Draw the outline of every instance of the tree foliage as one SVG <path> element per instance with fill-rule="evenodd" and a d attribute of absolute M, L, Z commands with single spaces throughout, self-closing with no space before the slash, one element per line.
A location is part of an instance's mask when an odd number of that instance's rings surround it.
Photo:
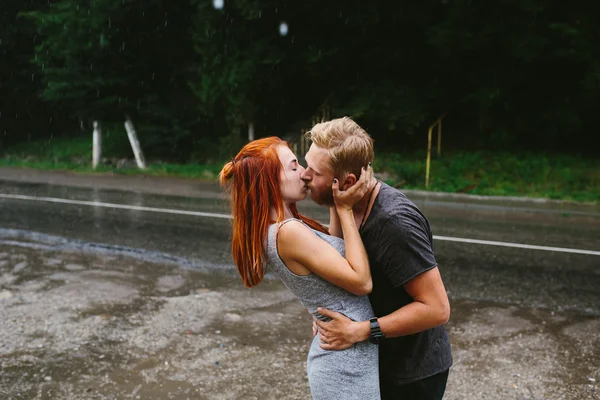
<path fill-rule="evenodd" d="M 0 99 L 0 128 L 19 140 L 26 140 L 6 116 L 12 114 L 54 116 L 65 130 L 73 132 L 79 123 L 99 119 L 107 123 L 122 123 L 124 113 L 132 116 L 139 128 L 142 144 L 158 156 L 168 155 L 179 158 L 213 155 L 217 143 L 232 143 L 251 122 L 257 127 L 257 135 L 284 135 L 310 126 L 310 119 L 326 103 L 334 116 L 351 115 L 367 128 L 381 146 L 398 150 L 423 146 L 427 127 L 444 113 L 445 144 L 461 148 L 545 149 L 578 152 L 590 151 L 600 114 L 596 109 L 600 99 L 600 26 L 594 19 L 600 6 L 595 3 L 567 3 L 556 0 L 504 0 L 480 3 L 469 0 L 428 0 L 420 2 L 351 2 L 336 0 L 323 3 L 285 0 L 227 0 L 222 10 L 216 10 L 210 0 L 87 0 L 23 1 L 7 0 L 1 3 L 0 88 L 18 101 Z M 49 134 L 43 123 L 30 123 L 26 129 L 39 138 Z M 290 29 L 284 36 L 278 32 L 282 22 Z"/>

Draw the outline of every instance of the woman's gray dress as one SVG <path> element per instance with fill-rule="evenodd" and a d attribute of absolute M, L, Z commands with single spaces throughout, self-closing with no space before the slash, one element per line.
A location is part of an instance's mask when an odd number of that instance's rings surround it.
<path fill-rule="evenodd" d="M 366 341 L 355 344 L 346 350 L 338 351 L 322 350 L 319 345 L 319 335 L 316 335 L 312 342 L 307 361 L 307 374 L 313 399 L 322 400 L 340 399 L 349 400 L 371 400 L 380 399 L 378 364 L 378 346 Z M 277 232 L 280 225 L 293 219 L 289 219 L 279 224 L 270 225 L 268 237 L 268 269 L 276 275 L 300 301 L 303 306 L 314 316 L 322 320 L 327 320 L 315 310 L 320 307 L 339 312 L 356 321 L 363 321 L 372 318 L 374 314 L 367 296 L 356 296 L 328 282 L 314 274 L 303 276 L 296 275 L 288 269 L 279 256 L 277 248 Z M 327 242 L 344 256 L 345 252 L 343 239 L 310 229 L 319 237 Z"/>

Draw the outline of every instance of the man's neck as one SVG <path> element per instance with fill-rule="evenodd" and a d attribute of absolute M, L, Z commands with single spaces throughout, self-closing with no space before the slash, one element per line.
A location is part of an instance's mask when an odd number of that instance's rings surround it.
<path fill-rule="evenodd" d="M 353 211 L 355 215 L 366 215 L 369 211 L 369 204 L 371 199 L 375 196 L 379 182 L 378 180 L 374 180 L 374 181 L 369 188 L 367 192 L 360 201 L 353 206 Z"/>

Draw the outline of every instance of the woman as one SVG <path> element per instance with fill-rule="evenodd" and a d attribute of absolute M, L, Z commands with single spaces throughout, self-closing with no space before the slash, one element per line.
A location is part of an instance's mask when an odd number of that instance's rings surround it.
<path fill-rule="evenodd" d="M 276 137 L 271 137 L 249 142 L 233 160 L 224 166 L 219 176 L 220 184 L 231 189 L 231 205 L 233 220 L 232 255 L 244 283 L 249 288 L 261 283 L 267 268 L 278 276 L 315 318 L 325 319 L 316 311 L 319 306 L 340 312 L 355 320 L 367 320 L 374 315 L 366 295 L 371 291 L 372 285 L 367 255 L 360 237 L 348 198 L 351 191 L 365 190 L 372 171 L 362 174 L 358 184 L 347 192 L 339 193 L 337 180 L 334 180 L 333 189 L 337 212 L 345 240 L 330 235 L 322 225 L 298 212 L 296 203 L 306 198 L 307 188 L 300 178 L 303 169 L 286 142 Z M 343 351 L 321 350 L 317 334 L 313 340 L 308 356 L 307 373 L 313 399 L 379 399 L 378 347 L 368 341 L 358 343 Z"/>

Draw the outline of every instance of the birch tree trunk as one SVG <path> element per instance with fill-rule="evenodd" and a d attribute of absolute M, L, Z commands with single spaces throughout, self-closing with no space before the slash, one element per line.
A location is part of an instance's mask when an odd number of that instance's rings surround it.
<path fill-rule="evenodd" d="M 250 142 L 254 140 L 254 123 L 252 122 L 250 122 L 248 126 L 248 141 Z"/>
<path fill-rule="evenodd" d="M 145 161 L 133 123 L 127 115 L 125 123 L 125 128 L 127 132 L 128 136 L 134 155 L 138 168 L 142 169 L 146 169 Z"/>
<path fill-rule="evenodd" d="M 96 169 L 100 162 L 102 153 L 101 146 L 101 124 L 97 121 L 93 121 L 93 154 L 92 165 L 93 169 Z"/>

